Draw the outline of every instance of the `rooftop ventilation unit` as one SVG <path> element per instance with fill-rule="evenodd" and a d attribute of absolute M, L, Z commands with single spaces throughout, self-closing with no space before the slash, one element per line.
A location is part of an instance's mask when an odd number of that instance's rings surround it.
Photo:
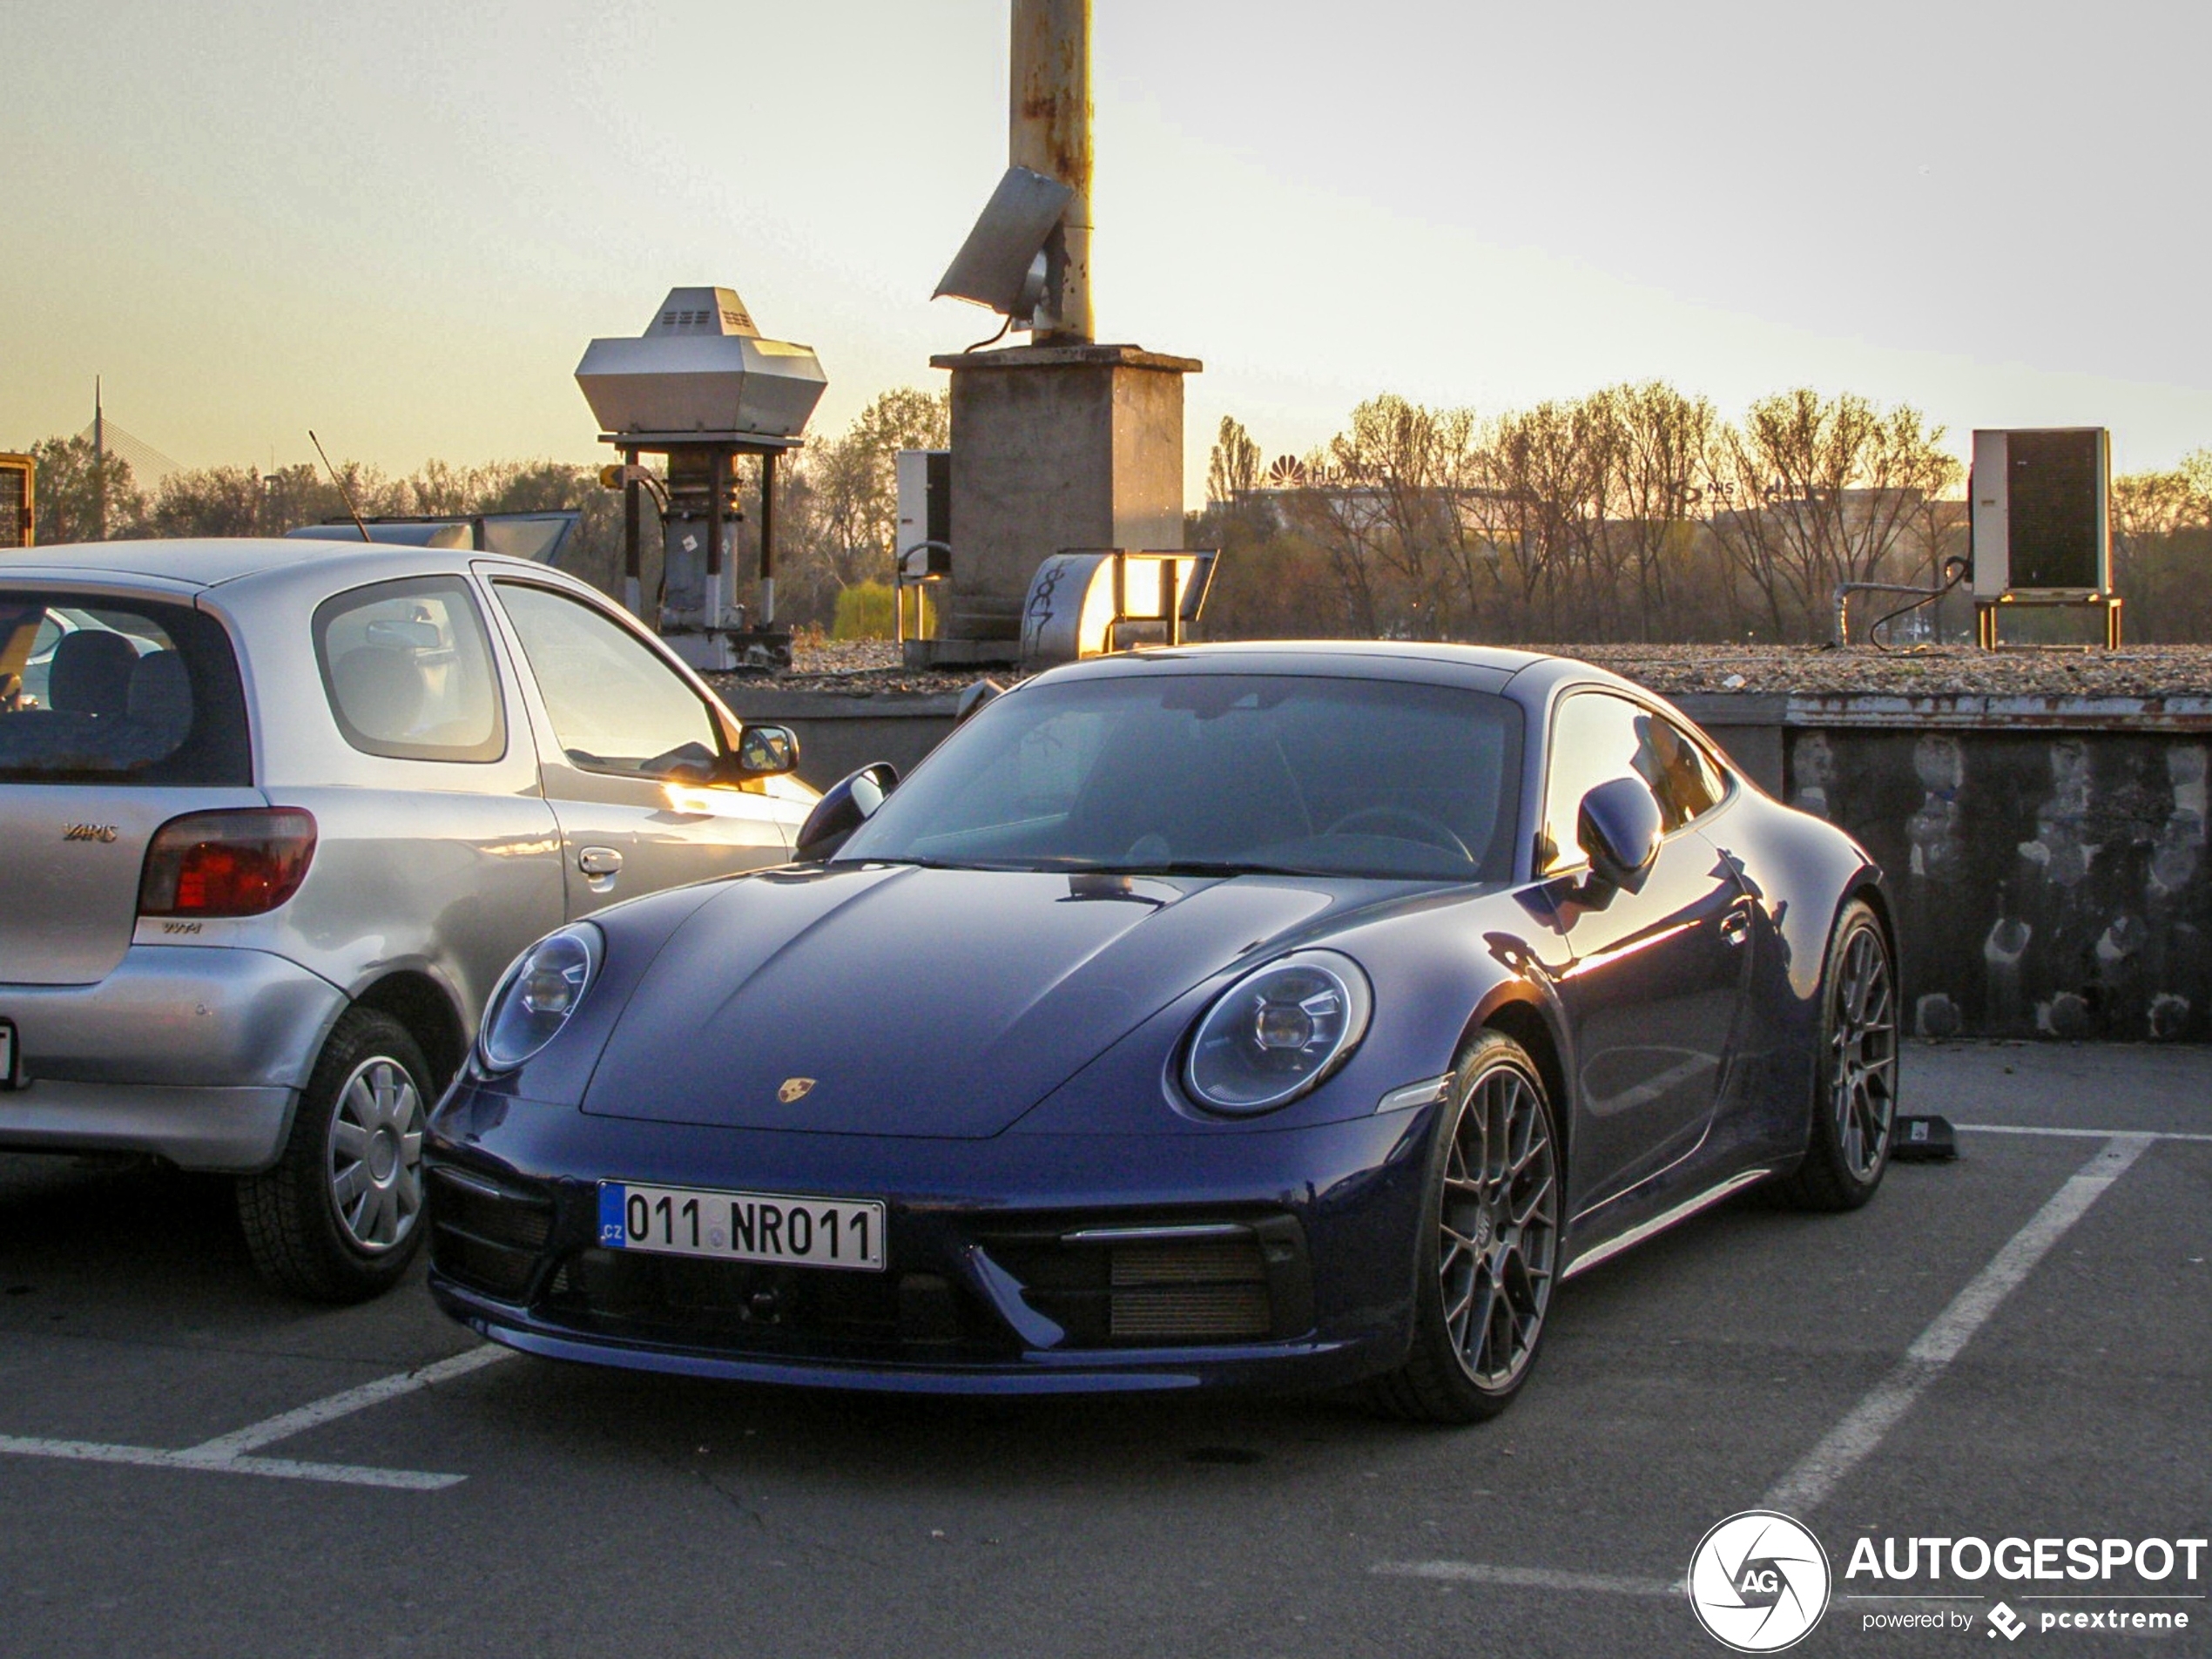
<path fill-rule="evenodd" d="M 1971 479 L 1973 586 L 1983 645 L 1998 644 L 1998 607 L 2013 605 L 2080 605 L 2104 609 L 2107 644 L 2119 643 L 2120 598 L 2111 590 L 2109 518 L 2109 433 L 2102 428 L 1976 430 Z"/>
<path fill-rule="evenodd" d="M 826 375 L 812 347 L 762 338 L 736 291 L 725 287 L 672 288 L 641 337 L 594 339 L 576 371 L 576 378 L 608 441 L 662 437 L 699 442 L 715 437 L 796 440 L 804 430 L 826 387 Z"/>
<path fill-rule="evenodd" d="M 762 338 L 741 298 L 729 287 L 671 288 L 641 337 L 595 339 L 577 369 L 576 378 L 602 428 L 601 440 L 620 450 L 624 462 L 601 475 L 624 490 L 624 597 L 631 612 L 649 619 L 685 661 L 710 671 L 789 664 L 791 636 L 774 624 L 774 471 L 779 455 L 797 446 L 827 382 L 818 357 L 808 346 Z M 733 465 L 741 455 L 759 461 L 759 556 L 752 606 L 738 603 L 733 577 L 743 495 Z M 660 590 L 649 600 L 644 590 L 638 518 L 646 492 L 659 510 L 664 550 Z M 656 480 L 641 463 L 642 455 L 665 455 L 664 475 Z"/>

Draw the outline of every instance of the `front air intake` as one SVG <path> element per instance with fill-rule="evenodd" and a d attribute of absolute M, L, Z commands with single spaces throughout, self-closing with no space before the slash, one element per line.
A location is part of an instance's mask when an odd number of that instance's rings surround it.
<path fill-rule="evenodd" d="M 485 1178 L 443 1168 L 431 1170 L 428 1184 L 433 1262 L 440 1271 L 491 1296 L 512 1301 L 525 1292 L 551 1231 L 552 1205 L 543 1195 L 516 1190 Z"/>
<path fill-rule="evenodd" d="M 1163 1239 L 1114 1244 L 1110 1249 L 1109 1333 L 1116 1340 L 1179 1341 L 1238 1340 L 1268 1335 L 1272 1323 L 1266 1270 L 1257 1238 L 1240 1230 L 1240 1236 L 1181 1240 Z"/>

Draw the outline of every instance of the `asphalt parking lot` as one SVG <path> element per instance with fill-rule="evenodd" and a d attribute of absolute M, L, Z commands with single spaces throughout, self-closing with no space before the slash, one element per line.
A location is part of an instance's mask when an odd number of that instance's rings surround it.
<path fill-rule="evenodd" d="M 2212 1652 L 2211 1576 L 2126 1587 L 2191 1614 L 2187 1633 L 2141 1637 L 2040 1629 L 2038 1586 L 1952 1585 L 1952 1601 L 1871 1602 L 1887 1585 L 1843 1576 L 1858 1536 L 2204 1536 L 2212 1510 L 2212 1050 L 1957 1045 L 1907 1051 L 1906 1104 L 1966 1124 L 1959 1163 L 1897 1166 L 1873 1206 L 1852 1217 L 1806 1217 L 1744 1201 L 1696 1220 L 1568 1285 L 1532 1386 L 1505 1419 L 1470 1431 L 1411 1430 L 1332 1401 L 1169 1399 L 999 1404 L 803 1395 L 572 1368 L 487 1350 L 434 1312 L 418 1284 L 362 1309 L 307 1309 L 260 1288 L 219 1182 L 0 1157 L 0 1649 L 12 1654 L 1716 1655 L 1678 1587 L 1700 1535 L 1733 1511 L 1770 1506 L 1807 1522 L 1828 1549 L 1837 1596 L 1798 1653 Z M 1870 1610 L 1956 1608 L 1966 1622 L 1941 1632 L 1868 1629 Z M 2030 1622 L 2016 1642 L 1984 1622 L 2000 1592 Z"/>

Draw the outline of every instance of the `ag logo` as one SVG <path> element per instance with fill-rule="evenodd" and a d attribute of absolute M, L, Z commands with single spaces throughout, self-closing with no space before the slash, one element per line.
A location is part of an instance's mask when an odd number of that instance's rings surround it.
<path fill-rule="evenodd" d="M 808 1077 L 792 1077 L 784 1081 L 778 1091 L 779 1103 L 788 1104 L 799 1100 L 815 1086 L 815 1080 Z"/>
<path fill-rule="evenodd" d="M 1706 1631 L 1727 1647 L 1745 1653 L 1772 1653 L 1793 1645 L 1809 1633 L 1824 1612 L 1831 1593 L 1830 1567 L 1824 1550 L 1810 1531 L 1792 1519 L 1774 1512 L 1753 1509 L 1728 1518 L 1708 1532 L 1693 1554 L 1688 1585 L 1690 1605 Z"/>

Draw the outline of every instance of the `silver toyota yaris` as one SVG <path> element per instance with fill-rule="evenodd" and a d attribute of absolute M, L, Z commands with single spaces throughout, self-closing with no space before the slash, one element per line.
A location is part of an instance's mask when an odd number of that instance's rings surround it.
<path fill-rule="evenodd" d="M 551 929 L 621 897 L 784 860 L 816 793 L 791 776 L 798 745 L 786 728 L 741 725 L 685 665 L 589 586 L 540 565 L 464 551 L 239 539 L 44 547 L 0 562 L 0 1148 L 151 1154 L 187 1169 L 235 1173 L 245 1233 L 258 1266 L 280 1285 L 330 1300 L 373 1296 L 404 1271 L 421 1236 L 420 1138 L 427 1109 L 461 1062 L 482 1006 L 516 953 Z"/>

